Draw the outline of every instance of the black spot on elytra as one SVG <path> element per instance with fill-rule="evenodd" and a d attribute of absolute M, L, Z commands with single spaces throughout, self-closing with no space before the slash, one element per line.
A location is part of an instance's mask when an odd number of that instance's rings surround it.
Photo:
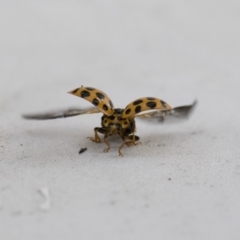
<path fill-rule="evenodd" d="M 93 103 L 92 101 L 93 105 L 97 106 L 99 104 L 99 100 L 95 98 L 94 97 Z"/>
<path fill-rule="evenodd" d="M 122 119 L 119 115 L 117 118 L 118 121 L 121 121 Z"/>
<path fill-rule="evenodd" d="M 91 91 L 96 89 L 93 89 L 95 88 L 90 87 L 86 87 L 86 89 Z"/>
<path fill-rule="evenodd" d="M 90 95 L 91 94 L 87 91 L 83 90 L 80 94 L 82 98 L 89 97 Z"/>
<path fill-rule="evenodd" d="M 127 109 L 126 114 L 129 114 L 131 111 L 131 109 Z"/>
<path fill-rule="evenodd" d="M 135 101 L 134 100 L 133 105 L 137 105 L 143 102 L 144 101 L 140 99 Z"/>
<path fill-rule="evenodd" d="M 135 113 L 139 113 L 141 110 L 141 106 L 137 106 L 135 109 Z"/>
<path fill-rule="evenodd" d="M 102 99 L 106 98 L 105 97 L 102 93 L 98 92 L 96 94 L 98 98 Z"/>
<path fill-rule="evenodd" d="M 121 114 L 123 110 L 124 109 L 117 108 L 115 109 L 114 110 L 114 114 Z"/>
<path fill-rule="evenodd" d="M 161 103 L 166 109 L 166 102 L 162 100 L 161 99 Z"/>
<path fill-rule="evenodd" d="M 105 104 L 104 103 L 103 108 L 106 112 L 108 110 L 108 106 Z"/>
<path fill-rule="evenodd" d="M 146 103 L 146 106 L 150 108 L 150 109 L 154 109 L 156 106 L 156 102 L 150 102 Z"/>
<path fill-rule="evenodd" d="M 115 116 L 113 115 L 109 117 L 110 120 L 114 120 L 115 118 Z"/>
<path fill-rule="evenodd" d="M 73 89 L 72 93 L 75 93 L 80 89 L 78 88 L 74 90 Z"/>
<path fill-rule="evenodd" d="M 114 106 L 111 100 L 109 100 L 109 105 L 110 103 L 111 108 L 114 108 Z"/>
<path fill-rule="evenodd" d="M 155 98 L 153 97 L 147 97 L 148 100 L 155 100 Z"/>
<path fill-rule="evenodd" d="M 129 122 L 125 121 L 124 124 L 127 125 L 128 123 Z"/>

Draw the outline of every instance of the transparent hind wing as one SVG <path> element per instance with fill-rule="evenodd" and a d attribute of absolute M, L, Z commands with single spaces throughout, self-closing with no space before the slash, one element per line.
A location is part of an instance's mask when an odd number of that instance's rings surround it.
<path fill-rule="evenodd" d="M 51 119 L 64 118 L 71 117 L 79 115 L 88 114 L 98 113 L 101 111 L 94 107 L 92 107 L 90 108 L 81 109 L 77 108 L 72 108 L 64 110 L 54 111 L 45 113 L 29 114 L 24 114 L 21 116 L 25 119 L 38 120 L 47 120 Z"/>
<path fill-rule="evenodd" d="M 144 121 L 150 122 L 153 123 L 172 123 L 179 122 L 188 118 L 196 107 L 197 101 L 194 101 L 193 104 L 189 105 L 182 106 L 176 107 L 170 110 L 158 110 L 137 115 L 135 117 Z"/>

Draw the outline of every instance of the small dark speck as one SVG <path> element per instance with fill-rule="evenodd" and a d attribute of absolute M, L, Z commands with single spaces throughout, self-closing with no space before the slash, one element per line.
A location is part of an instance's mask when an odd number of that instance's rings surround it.
<path fill-rule="evenodd" d="M 173 179 L 169 178 L 167 179 L 170 181 Z"/>
<path fill-rule="evenodd" d="M 87 149 L 88 148 L 81 148 L 79 152 L 79 154 L 80 154 L 84 153 Z"/>

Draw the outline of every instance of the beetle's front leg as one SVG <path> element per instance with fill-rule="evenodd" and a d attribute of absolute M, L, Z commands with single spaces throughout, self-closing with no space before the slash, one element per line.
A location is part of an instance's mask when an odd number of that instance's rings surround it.
<path fill-rule="evenodd" d="M 107 138 L 110 134 L 111 133 L 106 133 L 104 137 L 104 141 L 108 147 L 105 149 L 104 148 L 104 152 L 108 152 L 110 149 L 110 145 L 108 141 L 107 142 Z"/>

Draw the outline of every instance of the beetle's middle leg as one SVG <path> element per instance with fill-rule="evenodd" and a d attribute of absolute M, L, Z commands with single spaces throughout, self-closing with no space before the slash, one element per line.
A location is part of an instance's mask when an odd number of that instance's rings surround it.
<path fill-rule="evenodd" d="M 88 137 L 91 141 L 97 143 L 101 143 L 101 140 L 98 134 L 98 132 L 104 134 L 106 134 L 107 130 L 106 132 L 106 129 L 98 127 L 94 128 L 94 137 Z"/>
<path fill-rule="evenodd" d="M 141 144 L 141 142 L 137 142 L 140 140 L 140 137 L 139 137 L 134 134 L 130 135 L 129 135 L 125 137 L 127 140 L 131 140 L 129 141 L 125 141 L 125 143 L 127 146 L 131 146 Z"/>
<path fill-rule="evenodd" d="M 141 144 L 141 142 L 137 142 L 140 138 L 133 133 L 132 135 L 125 136 L 126 140 L 120 145 L 118 152 L 119 152 L 119 156 L 123 157 L 123 155 L 121 151 L 121 149 L 122 149 L 124 145 L 131 146 Z M 129 140 L 131 141 L 126 141 Z"/>

